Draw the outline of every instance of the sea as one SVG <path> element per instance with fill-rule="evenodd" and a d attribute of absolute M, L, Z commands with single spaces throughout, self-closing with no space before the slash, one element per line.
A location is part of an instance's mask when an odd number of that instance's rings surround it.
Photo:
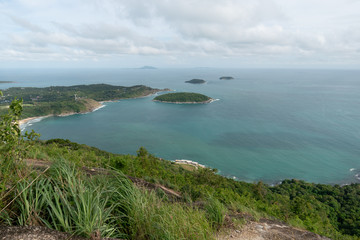
<path fill-rule="evenodd" d="M 156 88 L 169 88 L 178 92 L 184 91 L 201 93 L 217 100 L 208 104 L 175 104 L 152 102 L 154 96 L 104 103 L 104 107 L 88 114 L 80 114 L 64 117 L 51 117 L 32 121 L 25 126 L 25 130 L 34 130 L 41 134 L 41 139 L 62 138 L 96 147 L 110 152 L 124 154 L 134 154 L 142 146 L 155 156 L 168 160 L 183 159 L 195 161 L 218 170 L 219 174 L 238 180 L 250 182 L 262 181 L 269 184 L 276 184 L 285 179 L 300 179 L 310 182 L 330 184 L 347 184 L 360 182 L 360 70 L 310 69 L 231 69 L 209 68 L 189 68 L 185 69 L 0 69 L 0 81 L 11 81 L 15 83 L 0 83 L 0 90 L 12 87 L 41 87 L 104 83 L 122 86 L 144 85 Z M 195 78 L 205 79 L 207 83 L 197 85 L 184 82 Z M 234 80 L 219 80 L 223 76 L 232 76 Z"/>

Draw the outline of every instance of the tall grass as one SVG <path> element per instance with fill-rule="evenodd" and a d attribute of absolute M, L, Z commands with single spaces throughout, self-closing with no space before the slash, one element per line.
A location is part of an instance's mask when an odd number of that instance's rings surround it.
<path fill-rule="evenodd" d="M 114 172 L 112 176 L 96 176 L 91 177 L 85 176 L 68 162 L 62 160 L 54 163 L 47 175 L 37 181 L 29 187 L 29 180 L 20 182 L 17 187 L 17 191 L 21 192 L 20 197 L 15 201 L 19 212 L 17 219 L 17 224 L 24 225 L 45 225 L 51 228 L 87 237 L 101 236 L 106 237 L 119 237 L 133 239 L 212 239 L 213 230 L 205 216 L 205 212 L 181 203 L 170 203 L 163 198 L 159 197 L 155 191 L 150 192 L 136 188 L 125 176 L 120 173 Z"/>
<path fill-rule="evenodd" d="M 172 204 L 167 203 L 158 198 L 155 192 L 147 192 L 136 189 L 129 200 L 130 205 L 129 220 L 129 236 L 133 239 L 179 239 L 213 239 L 213 232 L 207 220 L 203 211 L 178 203 Z"/>
<path fill-rule="evenodd" d="M 76 171 L 75 167 L 66 162 L 61 161 L 55 164 L 51 173 L 51 180 L 52 187 L 46 189 L 43 194 L 49 207 L 47 209 L 49 216 L 48 220 L 43 220 L 47 226 L 57 230 L 69 232 L 88 237 L 99 235 L 103 237 L 117 237 L 121 235 L 116 227 L 116 223 L 115 218 L 112 214 L 117 205 L 111 200 L 111 196 L 115 193 L 105 184 L 98 184 L 98 182 L 93 182 L 83 177 L 80 172 Z"/>
<path fill-rule="evenodd" d="M 207 199 L 205 206 L 205 208 L 206 216 L 210 223 L 213 228 L 218 229 L 223 225 L 225 219 L 225 215 L 227 210 L 223 204 L 217 199 L 211 196 Z"/>
<path fill-rule="evenodd" d="M 29 187 L 30 182 L 25 180 L 18 183 L 17 187 L 17 191 L 22 194 L 16 199 L 16 203 L 19 208 L 20 213 L 17 219 L 18 224 L 23 226 L 28 225 L 39 225 L 41 222 L 41 216 L 47 204 L 45 199 L 44 194 L 51 187 L 48 179 L 41 179 L 36 181 L 32 187 Z"/>

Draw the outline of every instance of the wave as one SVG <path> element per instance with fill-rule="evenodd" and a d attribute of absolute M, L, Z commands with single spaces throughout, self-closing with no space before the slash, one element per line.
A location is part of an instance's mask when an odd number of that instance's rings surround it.
<path fill-rule="evenodd" d="M 349 171 L 351 172 L 357 169 L 354 168 L 351 168 Z"/>
<path fill-rule="evenodd" d="M 210 103 L 221 100 L 219 99 L 213 99 L 210 101 Z"/>
<path fill-rule="evenodd" d="M 33 123 L 39 122 L 45 118 L 49 117 L 47 116 L 42 116 L 44 117 L 40 117 L 32 119 L 22 124 L 20 124 L 20 130 L 23 131 L 28 127 L 33 125 Z"/>
<path fill-rule="evenodd" d="M 104 104 L 94 109 L 92 112 L 94 112 L 107 106 Z"/>
<path fill-rule="evenodd" d="M 356 173 L 358 174 L 355 174 L 355 178 L 358 180 L 360 180 L 360 173 Z"/>

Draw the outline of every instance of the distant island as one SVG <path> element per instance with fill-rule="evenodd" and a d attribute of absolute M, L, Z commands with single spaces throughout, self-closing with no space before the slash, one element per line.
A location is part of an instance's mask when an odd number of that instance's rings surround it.
<path fill-rule="evenodd" d="M 220 80 L 230 80 L 235 79 L 233 77 L 229 76 L 222 76 L 221 78 L 220 76 Z"/>
<path fill-rule="evenodd" d="M 186 83 L 197 84 L 202 84 L 206 82 L 205 80 L 201 79 L 194 79 L 186 81 L 185 80 Z"/>
<path fill-rule="evenodd" d="M 14 83 L 14 81 L 0 81 L 0 85 L 2 83 Z"/>
<path fill-rule="evenodd" d="M 144 66 L 138 69 L 150 69 L 148 70 L 153 69 L 158 69 L 156 67 L 150 66 Z"/>
<path fill-rule="evenodd" d="M 169 103 L 188 104 L 194 104 L 209 103 L 213 101 L 213 99 L 205 95 L 197 93 L 180 92 L 178 93 L 169 93 L 161 95 L 158 96 L 153 99 L 153 101 L 164 102 Z"/>
<path fill-rule="evenodd" d="M 26 118 L 46 116 L 61 116 L 81 113 L 90 112 L 102 106 L 102 102 L 107 101 L 142 97 L 154 94 L 160 91 L 165 91 L 169 89 L 155 89 L 142 85 L 138 85 L 130 87 L 116 86 L 104 84 L 94 84 L 90 85 L 60 86 L 42 88 L 26 87 L 15 87 L 3 90 L 3 97 L 0 97 L 0 115 L 6 112 L 9 104 L 15 97 L 23 99 L 23 112 L 22 117 Z"/>

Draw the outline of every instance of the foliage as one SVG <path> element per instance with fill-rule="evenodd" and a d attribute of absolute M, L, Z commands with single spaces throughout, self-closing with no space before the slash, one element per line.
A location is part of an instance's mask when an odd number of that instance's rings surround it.
<path fill-rule="evenodd" d="M 23 111 L 23 117 L 29 117 L 50 115 L 58 115 L 62 113 L 69 113 L 76 112 L 74 113 L 88 111 L 94 103 L 94 101 L 105 101 L 130 98 L 145 96 L 159 91 L 159 89 L 155 89 L 141 85 L 132 86 L 132 87 L 115 86 L 104 84 L 93 84 L 91 85 L 60 86 L 41 88 L 26 87 L 26 88 L 15 87 L 4 90 L 4 96 L 0 100 L 0 105 L 4 106 L 11 101 L 14 96 L 16 96 L 22 99 L 25 105 Z M 1 111 L 5 111 L 3 108 Z"/>
<path fill-rule="evenodd" d="M 205 210 L 207 218 L 212 226 L 216 229 L 219 229 L 223 224 L 225 219 L 226 209 L 224 205 L 217 199 L 210 196 L 207 200 L 205 207 Z"/>
<path fill-rule="evenodd" d="M 190 202 L 205 201 L 205 205 L 210 203 L 209 195 L 219 202 L 231 211 L 241 211 L 252 215 L 257 218 L 264 217 L 273 217 L 306 229 L 337 239 L 347 239 L 345 234 L 358 236 L 359 223 L 358 219 L 360 196 L 358 183 L 342 187 L 327 185 L 306 183 L 302 181 L 292 180 L 283 181 L 279 186 L 271 187 L 260 182 L 256 184 L 237 181 L 223 177 L 215 173 L 213 169 L 203 168 L 193 171 L 188 171 L 173 162 L 159 159 L 147 153 L 146 149 L 138 149 L 139 156 L 123 155 L 107 153 L 101 150 L 80 144 L 76 150 L 55 142 L 52 143 L 46 142 L 37 145 L 32 148 L 34 154 L 41 152 L 49 159 L 60 156 L 70 160 L 81 166 L 105 167 L 109 165 L 122 171 L 127 175 L 145 179 L 150 182 L 164 185 L 176 191 L 180 191 L 184 197 L 183 201 Z M 212 228 L 218 228 L 213 223 Z M 29 151 L 29 157 L 33 156 Z"/>
<path fill-rule="evenodd" d="M 275 193 L 289 196 L 292 210 L 302 221 L 309 222 L 316 217 L 313 216 L 314 210 L 327 216 L 329 222 L 343 233 L 347 234 L 360 236 L 360 184 L 354 184 L 343 186 L 335 185 L 335 186 L 320 184 L 313 184 L 302 181 L 294 180 L 285 180 L 279 185 L 270 189 Z"/>
<path fill-rule="evenodd" d="M 112 214 L 119 203 L 111 202 L 111 198 L 119 191 L 123 191 L 123 188 L 127 188 L 130 184 L 122 184 L 124 182 L 123 177 L 119 178 L 121 184 L 114 185 L 115 181 L 100 184 L 96 181 L 89 181 L 80 174 L 71 163 L 61 161 L 56 163 L 52 169 L 51 175 L 47 178 L 51 180 L 50 185 L 43 193 L 48 208 L 46 210 L 48 218 L 44 216 L 43 221 L 49 227 L 62 231 L 71 232 L 80 235 L 89 237 L 97 235 L 105 237 L 116 236 L 120 235 L 116 227 L 115 220 Z"/>
<path fill-rule="evenodd" d="M 138 189 L 130 199 L 129 226 L 129 236 L 133 239 L 175 239 L 173 240 L 182 239 L 212 239 L 212 230 L 207 220 L 206 220 L 204 212 L 179 203 L 171 204 L 158 198 L 154 192 L 143 192 Z"/>
<path fill-rule="evenodd" d="M 192 102 L 199 103 L 206 102 L 210 100 L 211 100 L 211 98 L 207 96 L 197 93 L 190 93 L 184 92 L 181 92 L 177 93 L 169 93 L 160 95 L 154 98 L 154 101 L 169 102 L 189 103 L 194 103 Z"/>
<path fill-rule="evenodd" d="M 8 113 L 1 116 L 0 119 L 0 174 L 0 197 L 6 189 L 6 185 L 15 180 L 22 177 L 21 169 L 21 165 L 23 157 L 25 151 L 30 145 L 25 146 L 25 139 L 34 140 L 40 136 L 33 131 L 29 133 L 27 132 L 23 135 L 21 132 L 18 121 L 20 119 L 22 110 L 22 100 L 15 98 L 9 106 Z"/>
<path fill-rule="evenodd" d="M 193 79 L 191 80 L 185 81 L 186 83 L 199 84 L 205 83 L 206 81 L 202 79 Z"/>

